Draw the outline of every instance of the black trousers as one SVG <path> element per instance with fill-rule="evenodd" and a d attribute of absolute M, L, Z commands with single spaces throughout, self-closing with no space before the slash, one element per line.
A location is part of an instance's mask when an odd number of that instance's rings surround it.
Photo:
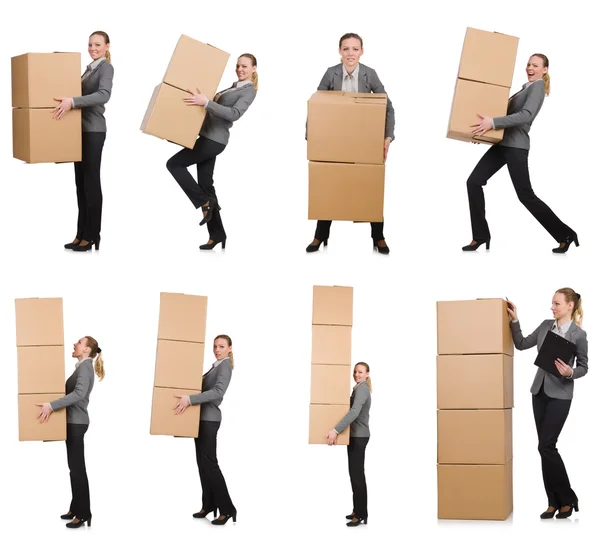
<path fill-rule="evenodd" d="M 201 136 L 197 140 L 193 149 L 184 148 L 167 161 L 167 168 L 197 210 L 209 201 L 218 202 L 213 179 L 214 168 L 217 156 L 225 149 L 225 145 Z M 211 238 L 218 239 L 226 237 L 218 208 L 207 225 Z M 197 168 L 197 182 L 187 168 L 195 164 Z"/>
<path fill-rule="evenodd" d="M 77 239 L 89 241 L 97 240 L 100 235 L 103 199 L 101 185 L 101 178 L 100 174 L 102 153 L 106 136 L 106 132 L 82 132 L 82 161 L 74 163 L 75 171 L 75 178 L 78 206 Z"/>
<path fill-rule="evenodd" d="M 224 477 L 220 469 L 217 458 L 217 433 L 220 426 L 220 422 L 210 421 L 200 421 L 199 436 L 195 440 L 196 457 L 202 489 L 202 509 L 205 511 L 212 511 L 218 509 L 221 515 L 231 514 L 235 509 L 231 500 Z"/>
<path fill-rule="evenodd" d="M 467 181 L 467 185 L 473 240 L 480 242 L 485 241 L 490 238 L 490 232 L 485 216 L 485 202 L 483 187 L 492 176 L 506 164 L 519 200 L 557 242 L 562 242 L 574 232 L 559 219 L 547 205 L 535 195 L 531 185 L 528 166 L 528 150 L 502 146 L 503 145 L 494 145 L 485 153 L 472 172 Z"/>
<path fill-rule="evenodd" d="M 349 445 L 347 448 L 348 456 L 348 465 L 353 495 L 353 511 L 355 515 L 365 518 L 368 516 L 367 503 L 367 488 L 364 469 L 365 459 L 365 451 L 370 437 L 351 437 Z"/>
<path fill-rule="evenodd" d="M 329 238 L 330 230 L 332 221 L 324 220 L 318 220 L 314 238 L 320 241 L 323 241 Z M 371 236 L 374 241 L 384 240 L 383 228 L 384 226 L 383 222 L 371 222 Z"/>
<path fill-rule="evenodd" d="M 70 510 L 78 519 L 87 520 L 91 516 L 89 484 L 86 469 L 84 453 L 84 436 L 88 429 L 88 424 L 74 424 L 68 423 L 66 444 L 68 465 L 70 472 L 70 479 L 72 495 Z"/>
<path fill-rule="evenodd" d="M 548 498 L 548 505 L 557 508 L 568 505 L 572 505 L 578 498 L 571 488 L 566 468 L 556 447 L 557 441 L 568 415 L 572 401 L 552 398 L 545 393 L 542 385 L 538 394 L 533 395 L 533 409 L 538 437 L 538 448 L 541 458 L 544 485 Z"/>

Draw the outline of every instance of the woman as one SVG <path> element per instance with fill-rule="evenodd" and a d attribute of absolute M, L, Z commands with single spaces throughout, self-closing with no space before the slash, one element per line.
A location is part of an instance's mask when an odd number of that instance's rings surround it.
<path fill-rule="evenodd" d="M 229 88 L 216 94 L 213 100 L 208 99 L 203 93 L 192 93 L 183 100 L 190 105 L 204 106 L 207 112 L 197 140 L 193 149 L 184 148 L 167 161 L 167 168 L 182 188 L 196 209 L 202 208 L 203 217 L 199 225 L 207 224 L 209 239 L 207 243 L 200 246 L 200 250 L 211 250 L 220 242 L 225 249 L 226 235 L 219 212 L 220 208 L 213 183 L 213 174 L 216 158 L 225 148 L 229 139 L 229 131 L 234 121 L 242 117 L 254 100 L 258 89 L 257 60 L 252 54 L 245 53 L 239 57 L 236 66 L 237 81 Z M 187 168 L 193 164 L 197 165 L 197 183 L 193 178 Z"/>
<path fill-rule="evenodd" d="M 341 58 L 341 63 L 327 69 L 317 89 L 318 91 L 327 90 L 368 93 L 385 93 L 384 87 L 375 70 L 358 62 L 363 54 L 363 39 L 355 33 L 347 33 L 340 38 L 339 45 L 339 51 Z M 306 252 L 315 252 L 319 250 L 321 243 L 327 246 L 332 221 L 318 220 L 314 240 L 306 247 Z M 383 145 L 384 161 L 386 160 L 389 147 L 394 137 L 395 115 L 391 101 L 388 96 L 387 102 L 384 141 Z M 383 232 L 383 222 L 371 222 L 371 233 L 374 249 L 383 254 L 389 254 L 389 249 L 386 243 Z"/>
<path fill-rule="evenodd" d="M 174 412 L 181 415 L 189 405 L 201 405 L 199 433 L 195 441 L 196 457 L 202 489 L 202 507 L 199 512 L 193 514 L 193 518 L 204 518 L 212 511 L 215 518 L 218 509 L 221 515 L 211 522 L 215 525 L 224 525 L 231 518 L 236 522 L 237 512 L 230 497 L 225 480 L 219 466 L 217 458 L 217 435 L 221 422 L 221 412 L 219 408 L 230 382 L 234 365 L 231 338 L 226 335 L 219 335 L 214 339 L 213 350 L 216 359 L 211 368 L 203 377 L 201 393 L 188 396 L 176 396 L 179 400 Z"/>
<path fill-rule="evenodd" d="M 531 389 L 533 397 L 533 409 L 539 443 L 538 448 L 541 458 L 544 484 L 548 498 L 548 509 L 540 515 L 542 519 L 570 517 L 574 509 L 578 512 L 578 499 L 571 487 L 564 464 L 556 447 L 557 441 L 568 415 L 573 396 L 574 380 L 584 376 L 588 370 L 588 345 L 585 331 L 581 327 L 583 315 L 581 296 L 570 288 L 561 288 L 554 295 L 551 309 L 554 319 L 543 321 L 533 333 L 526 337 L 522 335 L 516 307 L 513 303 L 509 302 L 508 313 L 511 319 L 511 330 L 515 347 L 520 351 L 536 346 L 540 349 L 547 333 L 551 331 L 576 344 L 576 352 L 567 363 L 557 358 L 555 365 L 562 378 L 558 378 L 539 368 L 535 376 Z"/>
<path fill-rule="evenodd" d="M 548 73 L 549 61 L 544 54 L 534 54 L 529 59 L 526 69 L 528 80 L 521 90 L 510 98 L 508 108 L 508 116 L 493 118 L 479 115 L 482 120 L 474 126 L 473 134 L 483 135 L 490 130 L 504 129 L 503 139 L 486 152 L 469 177 L 467 184 L 473 238 L 470 244 L 463 247 L 463 251 L 475 251 L 483 242 L 489 250 L 490 232 L 485 216 L 485 204 L 483 187 L 492 176 L 506 164 L 519 200 L 551 235 L 559 243 L 559 247 L 553 249 L 553 253 L 566 253 L 571 243 L 579 246 L 577 233 L 561 221 L 544 202 L 536 196 L 531 186 L 528 165 L 528 155 L 530 146 L 529 131 L 534 120 L 541 108 L 545 98 L 550 92 L 550 77 Z"/>
<path fill-rule="evenodd" d="M 88 407 L 90 395 L 94 385 L 94 371 L 101 381 L 105 375 L 101 351 L 96 340 L 89 335 L 80 339 L 74 346 L 73 357 L 77 358 L 76 369 L 66 382 L 66 395 L 49 403 L 39 404 L 41 411 L 38 418 L 42 423 L 47 421 L 51 414 L 59 410 L 66 409 L 67 433 L 66 446 L 72 493 L 72 498 L 69 512 L 60 517 L 64 520 L 72 520 L 65 525 L 69 528 L 81 528 L 86 522 L 90 527 L 92 515 L 91 513 L 89 488 L 84 455 L 84 436 L 88 429 L 89 423 Z"/>
<path fill-rule="evenodd" d="M 350 424 L 350 443 L 347 448 L 349 473 L 353 495 L 353 512 L 345 518 L 350 521 L 346 525 L 350 527 L 356 527 L 362 523 L 367 524 L 368 513 L 367 508 L 367 489 L 364 470 L 365 452 L 370 437 L 369 424 L 369 414 L 371 403 L 371 394 L 372 388 L 368 364 L 359 361 L 354 368 L 354 379 L 356 383 L 350 399 L 351 409 L 328 435 L 328 445 L 336 444 L 338 434 L 344 431 Z"/>
<path fill-rule="evenodd" d="M 88 52 L 92 60 L 82 76 L 82 97 L 61 97 L 54 100 L 61 101 L 54 111 L 54 117 L 59 120 L 71 109 L 82 109 L 82 161 L 74 163 L 78 208 L 77 234 L 73 241 L 64 245 L 65 249 L 79 252 L 91 250 L 92 246 L 99 250 L 102 212 L 102 195 L 100 174 L 102 151 L 106 137 L 105 104 L 109 101 L 112 89 L 114 70 L 111 61 L 109 36 L 104 31 L 96 31 L 89 37 Z"/>

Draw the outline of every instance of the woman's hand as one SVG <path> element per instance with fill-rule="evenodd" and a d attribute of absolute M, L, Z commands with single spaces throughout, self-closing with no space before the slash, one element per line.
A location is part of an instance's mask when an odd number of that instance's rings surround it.
<path fill-rule="evenodd" d="M 39 421 L 39 423 L 43 423 L 47 422 L 49 418 L 53 411 L 49 403 L 45 402 L 47 403 L 36 403 L 36 406 L 42 407 L 40 412 L 37 418 Z"/>
<path fill-rule="evenodd" d="M 555 362 L 556 367 L 560 374 L 564 377 L 571 377 L 573 373 L 573 369 L 568 365 L 564 363 L 561 359 L 556 359 Z"/>
<path fill-rule="evenodd" d="M 60 97 L 58 98 L 54 98 L 55 101 L 59 101 L 60 103 L 53 111 L 53 116 L 56 120 L 60 120 L 68 111 L 72 109 L 72 99 L 69 97 Z"/>
<path fill-rule="evenodd" d="M 511 301 L 507 300 L 508 305 L 507 308 L 507 312 L 509 316 L 512 321 L 518 321 L 517 311 L 517 307 Z"/>
<path fill-rule="evenodd" d="M 194 92 L 188 89 L 190 96 L 185 97 L 183 100 L 189 105 L 194 105 L 205 106 L 209 99 L 203 94 L 199 88 L 197 88 L 198 93 L 194 93 Z"/>
<path fill-rule="evenodd" d="M 185 395 L 175 395 L 174 397 L 178 398 L 179 400 L 177 404 L 174 409 L 174 414 L 177 415 L 182 414 L 190 404 L 189 396 Z"/>
<path fill-rule="evenodd" d="M 475 128 L 471 133 L 478 135 L 483 135 L 488 131 L 493 129 L 492 118 L 478 114 L 477 115 L 481 118 L 480 122 L 470 126 Z"/>
<path fill-rule="evenodd" d="M 387 159 L 388 151 L 392 140 L 391 138 L 386 138 L 384 142 L 384 163 Z"/>
<path fill-rule="evenodd" d="M 331 430 L 328 434 L 327 437 L 328 445 L 335 445 L 337 442 L 338 434 L 335 430 Z"/>

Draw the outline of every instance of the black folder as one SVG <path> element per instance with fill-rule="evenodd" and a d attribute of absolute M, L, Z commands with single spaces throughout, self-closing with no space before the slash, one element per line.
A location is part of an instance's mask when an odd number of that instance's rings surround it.
<path fill-rule="evenodd" d="M 534 364 L 545 371 L 559 378 L 563 377 L 556 367 L 555 360 L 559 359 L 568 365 L 576 350 L 576 344 L 549 330 L 544 340 Z"/>

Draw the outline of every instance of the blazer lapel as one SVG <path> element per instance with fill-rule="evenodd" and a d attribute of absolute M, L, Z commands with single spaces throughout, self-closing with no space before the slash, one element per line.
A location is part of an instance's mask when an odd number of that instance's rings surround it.
<path fill-rule="evenodd" d="M 341 91 L 342 89 L 342 77 L 343 79 L 342 70 L 342 64 L 340 63 L 336 68 L 334 71 L 333 82 L 333 90 L 336 91 Z"/>
<path fill-rule="evenodd" d="M 573 337 L 577 328 L 577 325 L 573 322 L 572 322 L 568 330 L 565 334 L 565 339 L 569 340 L 569 341 L 573 342 Z"/>
<path fill-rule="evenodd" d="M 360 68 L 359 72 L 358 81 L 358 92 L 361 93 L 367 93 L 367 74 L 365 69 L 364 66 L 360 66 L 363 68 Z"/>

